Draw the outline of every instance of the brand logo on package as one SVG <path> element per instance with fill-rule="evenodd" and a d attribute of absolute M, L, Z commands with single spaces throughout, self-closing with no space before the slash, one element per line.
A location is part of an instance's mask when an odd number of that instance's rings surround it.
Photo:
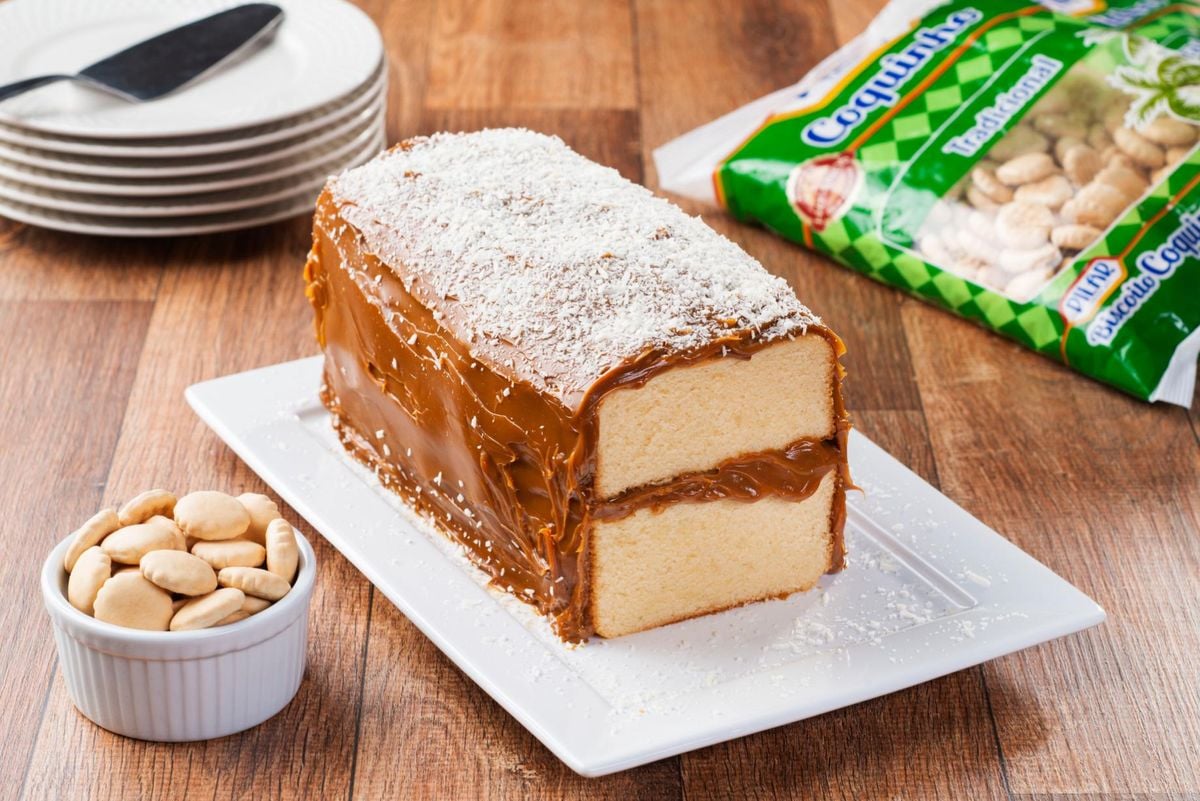
<path fill-rule="evenodd" d="M 1063 296 L 1060 302 L 1060 312 L 1065 321 L 1074 326 L 1091 319 L 1111 292 L 1126 276 L 1125 270 L 1118 259 L 1111 257 L 1093 259 Z"/>
<path fill-rule="evenodd" d="M 983 14 L 972 6 L 950 14 L 940 25 L 921 28 L 914 34 L 912 42 L 901 52 L 888 54 L 879 59 L 880 66 L 850 98 L 845 104 L 826 115 L 816 118 L 806 125 L 801 134 L 804 142 L 815 147 L 828 147 L 840 143 L 865 121 L 870 114 L 880 108 L 894 106 L 902 96 L 900 90 L 929 62 L 933 55 L 951 45 L 965 30 L 983 19 Z"/>
<path fill-rule="evenodd" d="M 787 184 L 787 196 L 792 207 L 799 217 L 817 232 L 823 231 L 829 223 L 841 217 L 849 207 L 862 182 L 862 169 L 852 153 L 845 152 L 834 155 L 821 156 L 797 165 L 790 174 Z"/>

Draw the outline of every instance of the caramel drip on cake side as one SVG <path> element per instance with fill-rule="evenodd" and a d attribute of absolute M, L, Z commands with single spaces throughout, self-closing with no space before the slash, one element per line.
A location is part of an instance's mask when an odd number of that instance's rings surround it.
<path fill-rule="evenodd" d="M 599 401 L 611 390 L 642 384 L 663 370 L 723 355 L 744 358 L 771 342 L 740 331 L 685 354 L 649 351 L 608 371 L 587 390 L 575 409 L 518 377 L 505 376 L 473 357 L 469 345 L 461 341 L 403 285 L 401 264 L 386 265 L 367 249 L 359 233 L 341 219 L 337 203 L 327 191 L 318 202 L 313 249 L 306 270 L 308 293 L 316 312 L 317 337 L 327 355 L 322 396 L 346 449 L 460 545 L 493 582 L 552 617 L 557 632 L 566 640 L 581 640 L 592 634 L 588 617 L 587 541 L 592 519 L 614 519 L 644 508 L 728 498 L 750 501 L 773 494 L 800 500 L 809 496 L 832 469 L 840 474 L 831 523 L 834 536 L 832 571 L 843 565 L 841 531 L 847 478 L 844 453 L 845 415 L 836 397 L 839 437 L 825 442 L 800 441 L 783 451 L 742 455 L 708 471 L 680 477 L 658 486 L 636 488 L 606 502 L 593 498 L 591 483 L 594 474 Z M 842 346 L 828 329 L 814 324 L 808 330 L 830 338 L 839 354 Z"/>
<path fill-rule="evenodd" d="M 569 606 L 576 587 L 580 502 L 563 467 L 579 440 L 579 432 L 567 409 L 525 383 L 511 381 L 480 363 L 404 286 L 393 270 L 363 249 L 353 228 L 342 223 L 328 194 L 318 204 L 315 245 L 306 270 L 319 336 L 326 354 L 324 398 L 345 446 L 373 469 L 381 481 L 427 515 L 468 550 L 474 560 L 496 583 L 553 616 Z"/>
<path fill-rule="evenodd" d="M 833 538 L 829 573 L 838 573 L 845 567 L 846 555 L 845 544 L 846 490 L 862 490 L 853 481 L 850 474 L 848 455 L 848 441 L 852 423 L 845 405 L 844 386 L 846 371 L 841 360 L 846 351 L 844 343 L 832 330 L 821 326 L 819 332 L 831 342 L 835 356 L 834 365 L 833 400 L 835 420 L 835 435 L 833 439 L 838 456 L 838 480 L 831 513 L 830 530 Z"/>

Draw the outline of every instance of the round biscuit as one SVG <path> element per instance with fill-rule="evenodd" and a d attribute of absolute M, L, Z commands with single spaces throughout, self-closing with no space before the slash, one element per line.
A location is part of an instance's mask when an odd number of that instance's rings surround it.
<path fill-rule="evenodd" d="M 171 529 L 152 521 L 120 528 L 104 539 L 100 546 L 113 562 L 125 565 L 138 565 L 142 556 L 152 551 L 175 549 L 178 544 L 176 533 Z"/>
<path fill-rule="evenodd" d="M 266 534 L 266 569 L 291 584 L 295 576 L 299 561 L 299 551 L 293 527 L 284 519 L 276 519 L 269 524 Z"/>
<path fill-rule="evenodd" d="M 166 631 L 173 615 L 173 607 L 171 595 L 149 581 L 139 572 L 125 571 L 112 576 L 100 588 L 94 603 L 94 615 L 96 619 L 113 624 L 131 628 L 156 631 Z"/>
<path fill-rule="evenodd" d="M 207 490 L 190 493 L 179 499 L 174 510 L 175 521 L 186 536 L 207 541 L 232 539 L 242 536 L 250 526 L 251 518 L 245 507 L 235 498 L 223 492 Z"/>
<path fill-rule="evenodd" d="M 206 594 L 216 589 L 217 585 L 216 574 L 211 566 L 204 560 L 187 552 L 178 550 L 160 550 L 149 552 L 142 556 L 139 565 L 144 576 L 157 586 L 170 592 L 188 596 L 197 596 Z"/>
<path fill-rule="evenodd" d="M 281 577 L 264 569 L 245 567 L 226 567 L 218 572 L 218 582 L 221 586 L 237 588 L 249 595 L 271 601 L 276 601 L 285 596 L 290 590 L 290 584 Z"/>
<path fill-rule="evenodd" d="M 281 516 L 276 503 L 268 496 L 258 493 L 243 493 L 236 498 L 245 508 L 250 516 L 250 524 L 243 538 L 265 546 L 265 536 L 267 525 L 273 520 Z"/>
<path fill-rule="evenodd" d="M 81 554 L 68 578 L 67 597 L 72 606 L 89 615 L 94 614 L 94 603 L 99 590 L 112 574 L 112 561 L 99 546 L 92 546 Z"/>
<path fill-rule="evenodd" d="M 163 489 L 151 489 L 139 494 L 125 503 L 118 512 L 121 525 L 126 526 L 144 522 L 151 517 L 158 515 L 171 516 L 177 499 L 175 494 Z"/>
<path fill-rule="evenodd" d="M 111 507 L 98 511 L 73 533 L 71 542 L 64 555 L 64 568 L 71 573 L 76 561 L 84 551 L 102 542 L 105 537 L 120 528 L 119 518 L 116 510 Z"/>
<path fill-rule="evenodd" d="M 169 623 L 170 631 L 182 631 L 209 628 L 236 611 L 240 611 L 245 596 L 240 589 L 233 588 L 223 588 L 189 600 L 174 614 Z"/>

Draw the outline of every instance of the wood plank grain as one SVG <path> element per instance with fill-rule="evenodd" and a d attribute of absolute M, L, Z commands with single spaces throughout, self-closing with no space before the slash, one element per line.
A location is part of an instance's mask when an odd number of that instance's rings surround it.
<path fill-rule="evenodd" d="M 437 4 L 431 43 L 431 60 L 425 104 L 430 108 L 585 108 L 634 109 L 637 104 L 630 11 L 627 3 L 577 3 L 564 0 L 521 0 L 517 2 L 472 2 L 468 0 L 443 0 Z"/>
<path fill-rule="evenodd" d="M 1020 794 L 1012 796 L 1012 801 L 1200 801 L 1200 793 L 1062 793 L 1058 794 Z"/>
<path fill-rule="evenodd" d="M 154 485 L 176 489 L 217 488 L 234 493 L 265 490 L 263 484 L 189 411 L 183 397 L 184 388 L 195 381 L 317 352 L 300 275 L 308 240 L 309 222 L 302 220 L 254 231 L 215 237 L 178 240 L 170 250 L 162 290 L 151 317 L 104 497 L 112 503 Z M 26 789 L 28 798 L 328 797 L 348 795 L 370 588 L 354 569 L 304 524 L 300 529 L 313 539 L 319 568 L 311 612 L 309 666 L 297 698 L 278 717 L 246 733 L 206 743 L 178 746 L 133 741 L 105 733 L 76 714 L 56 682 L 30 767 Z M 154 257 L 154 250 L 128 246 L 128 261 Z M 282 507 L 289 520 L 301 522 L 292 511 Z"/>
<path fill-rule="evenodd" d="M 457 670 L 333 550 L 316 537 L 320 572 L 313 610 L 309 671 L 296 701 L 278 718 L 251 732 L 211 743 L 171 746 L 137 743 L 99 731 L 74 713 L 54 669 L 47 624 L 33 593 L 7 591 L 0 609 L 11 639 L 0 661 L 0 731 L 21 733 L 0 741 L 0 795 L 34 798 L 323 797 L 656 798 L 1003 798 L 1006 778 L 1017 801 L 1200 801 L 1200 702 L 1194 686 L 1200 615 L 1195 585 L 1200 573 L 1200 410 L 1154 409 L 1126 399 L 977 329 L 707 208 L 704 216 L 787 280 L 848 341 L 849 402 L 862 431 L 1107 606 L 1111 619 L 1099 629 L 845 710 L 598 781 L 579 780 Z M 26 586 L 52 541 L 105 500 L 116 500 L 153 483 L 262 490 L 262 484 L 187 410 L 180 391 L 194 380 L 315 352 L 298 276 L 308 231 L 304 220 L 229 237 L 139 243 L 55 234 L 0 220 L 0 333 L 17 369 L 0 370 L 0 435 L 9 448 L 0 469 L 0 499 L 11 512 L 0 545 L 0 587 Z M 885 0 L 675 3 L 652 0 L 590 5 L 536 0 L 518 4 L 363 0 L 387 43 L 390 78 L 389 136 L 517 123 L 560 134 L 575 148 L 637 180 L 652 175 L 652 147 L 798 78 L 836 46 L 859 33 Z"/>
<path fill-rule="evenodd" d="M 1200 787 L 1200 697 L 1195 690 L 1195 654 L 1200 648 L 1200 596 L 1190 591 L 1200 574 L 1200 458 L 1184 410 L 1142 404 L 942 312 L 914 305 L 906 308 L 905 321 L 944 492 L 1107 607 L 1110 619 L 1099 628 L 988 664 L 985 669 L 1012 790 L 1016 793 L 1120 792 L 1197 792 Z"/>
<path fill-rule="evenodd" d="M 990 723 L 978 670 L 961 672 L 908 690 L 791 725 L 688 754 L 681 757 L 685 793 L 689 801 L 730 798 L 758 801 L 781 799 L 950 799 L 1007 799 L 992 740 Z"/>
<path fill-rule="evenodd" d="M 670 0 L 635 0 L 638 47 L 638 68 L 644 138 L 647 151 L 757 98 L 797 81 L 835 47 L 829 12 L 823 3 L 763 0 L 728 4 L 711 0 L 689 3 L 686 12 Z"/>
<path fill-rule="evenodd" d="M 152 256 L 136 263 L 128 263 L 125 259 L 127 245 L 124 240 L 91 237 L 44 230 L 0 217 L 0 261 L 5 266 L 0 272 L 0 300 L 152 300 L 156 291 L 167 246 L 166 241 L 146 241 L 143 246 Z"/>
<path fill-rule="evenodd" d="M 397 142 L 417 132 L 424 107 L 429 68 L 428 47 L 432 31 L 434 4 L 419 0 L 361 0 L 359 4 L 375 21 L 383 36 L 389 73 L 388 78 L 387 130 L 389 143 Z"/>
<path fill-rule="evenodd" d="M 100 507 L 101 497 L 150 314 L 150 304 L 139 302 L 0 301 L 0 337 L 5 349 L 5 369 L 0 370 L 0 395 L 4 400 L 4 414 L 0 415 L 0 441 L 4 442 L 3 479 L 0 483 L 0 508 L 6 510 L 3 534 L 0 538 L 0 587 L 5 587 L 0 611 L 0 625 L 6 633 L 0 672 L 4 703 L 0 704 L 0 731 L 15 735 L 0 738 L 0 789 L 5 798 L 19 789 L 34 749 L 33 735 L 41 720 L 52 677 L 58 691 L 51 626 L 42 608 L 38 582 L 42 563 L 50 549 Z"/>
<path fill-rule="evenodd" d="M 837 0 L 828 4 L 833 24 L 837 45 L 844 45 L 862 33 L 874 18 L 887 4 L 887 0 Z"/>

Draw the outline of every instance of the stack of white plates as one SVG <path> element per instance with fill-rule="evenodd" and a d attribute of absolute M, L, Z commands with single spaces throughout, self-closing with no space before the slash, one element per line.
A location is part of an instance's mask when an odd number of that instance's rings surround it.
<path fill-rule="evenodd" d="M 0 103 L 0 215 L 30 224 L 75 232 L 124 236 L 172 235 L 213 232 L 255 226 L 310 211 L 327 176 L 368 159 L 385 146 L 386 69 L 380 35 L 369 18 L 344 0 L 273 0 L 286 14 L 274 37 L 248 55 L 175 93 L 151 102 L 136 105 L 71 82 L 50 85 Z M 145 38 L 239 3 L 225 0 L 12 0 L 0 4 L 0 31 L 7 32 L 0 53 L 0 84 L 36 75 L 74 71 Z"/>

